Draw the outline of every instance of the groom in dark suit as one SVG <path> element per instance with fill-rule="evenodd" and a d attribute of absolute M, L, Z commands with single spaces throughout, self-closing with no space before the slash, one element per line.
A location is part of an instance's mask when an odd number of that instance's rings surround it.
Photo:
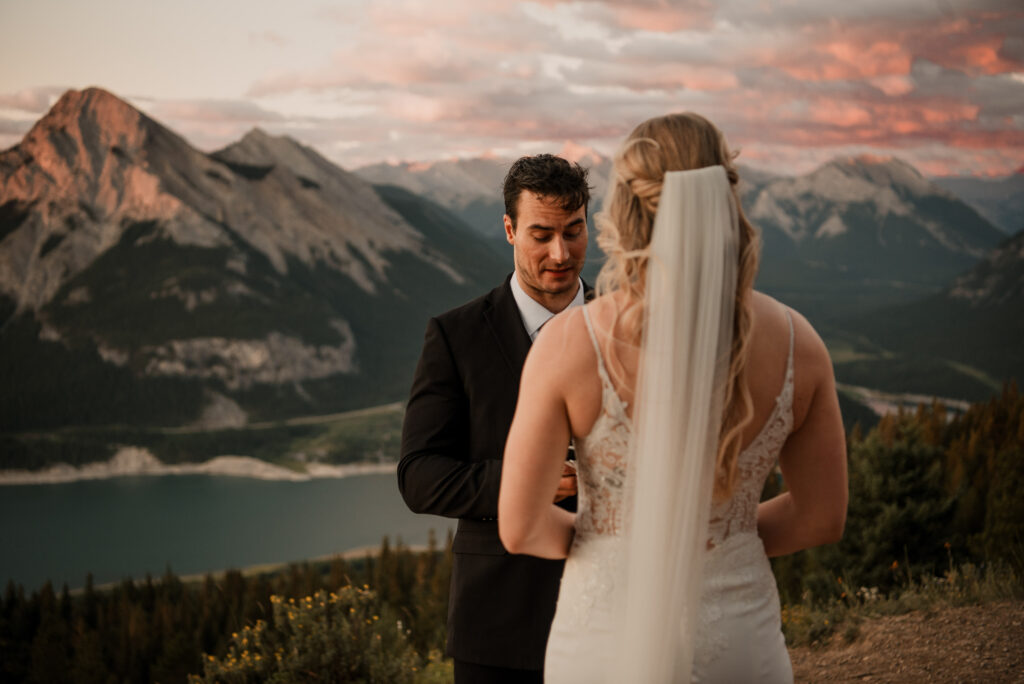
<path fill-rule="evenodd" d="M 580 278 L 588 239 L 586 220 L 589 191 L 586 170 L 557 156 L 541 155 L 519 159 L 511 166 L 504 183 L 506 238 L 513 247 L 515 270 L 497 289 L 429 321 L 404 420 L 398 483 L 404 499 L 412 511 L 460 518 L 453 545 L 454 557 L 448 618 L 447 654 L 455 659 L 455 683 L 541 682 L 545 647 L 556 604 L 563 562 L 507 553 L 499 540 L 496 515 L 504 447 L 516 404 L 522 366 L 532 341 L 548 318 L 570 306 L 583 304 L 585 287 Z M 575 509 L 575 477 L 567 468 L 555 501 Z"/>

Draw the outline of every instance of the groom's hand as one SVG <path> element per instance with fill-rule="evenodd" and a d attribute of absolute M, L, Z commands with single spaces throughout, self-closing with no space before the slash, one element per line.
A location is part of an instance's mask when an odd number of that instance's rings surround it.
<path fill-rule="evenodd" d="M 563 464 L 563 471 L 559 483 L 554 502 L 557 503 L 569 497 L 577 496 L 577 479 L 575 467 L 568 463 Z"/>

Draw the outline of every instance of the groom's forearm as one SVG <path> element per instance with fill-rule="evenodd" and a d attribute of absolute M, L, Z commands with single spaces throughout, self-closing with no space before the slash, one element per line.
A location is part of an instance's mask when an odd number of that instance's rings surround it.
<path fill-rule="evenodd" d="M 469 450 L 470 406 L 453 353 L 441 324 L 436 318 L 428 322 L 422 353 L 415 374 L 403 423 L 401 457 L 398 469 L 398 485 L 405 502 L 412 511 L 449 517 L 492 518 L 497 515 L 497 503 L 501 474 L 501 460 L 471 460 Z"/>
<path fill-rule="evenodd" d="M 497 505 L 501 474 L 501 460 L 467 462 L 437 453 L 414 453 L 404 455 L 398 466 L 398 481 L 400 491 L 407 505 L 413 512 L 460 518 L 492 518 L 497 516 Z"/>

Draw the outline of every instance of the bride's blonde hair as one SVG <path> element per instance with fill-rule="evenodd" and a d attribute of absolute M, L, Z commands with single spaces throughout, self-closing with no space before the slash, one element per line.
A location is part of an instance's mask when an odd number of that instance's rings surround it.
<path fill-rule="evenodd" d="M 739 219 L 739 241 L 732 349 L 714 477 L 714 499 L 721 500 L 729 497 L 735 483 L 737 458 L 741 449 L 744 429 L 753 418 L 753 403 L 745 378 L 751 323 L 751 294 L 759 260 L 759 239 L 755 230 L 743 213 L 738 190 L 738 175 L 723 135 L 710 121 L 694 113 L 678 113 L 646 120 L 633 130 L 614 159 L 614 170 L 603 211 L 595 217 L 598 229 L 597 242 L 607 257 L 597 279 L 598 294 L 616 291 L 622 293 L 624 301 L 612 326 L 612 332 L 617 338 L 640 346 L 644 319 L 644 291 L 651 236 L 665 173 L 721 165 L 726 169 Z"/>

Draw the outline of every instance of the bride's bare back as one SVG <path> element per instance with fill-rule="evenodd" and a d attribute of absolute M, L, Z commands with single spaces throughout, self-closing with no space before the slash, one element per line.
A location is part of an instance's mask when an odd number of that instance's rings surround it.
<path fill-rule="evenodd" d="M 783 305 L 766 295 L 755 291 L 752 295 L 752 327 L 746 378 L 754 406 L 754 417 L 744 432 L 743 447 L 747 446 L 759 434 L 771 412 L 784 380 L 790 335 Z M 573 435 L 578 438 L 588 434 L 601 409 L 601 384 L 594 370 L 597 362 L 579 311 L 565 313 L 565 345 L 559 361 L 579 371 L 575 382 L 566 388 L 566 403 Z M 624 340 L 620 328 L 613 329 L 620 306 L 619 298 L 612 294 L 590 303 L 590 313 L 604 360 L 618 395 L 632 410 L 640 349 Z M 821 370 L 831 370 L 830 364 L 823 368 L 820 355 L 828 356 L 820 339 L 803 317 L 793 312 L 795 334 L 796 400 L 794 404 L 794 431 L 801 425 L 809 407 L 809 399 L 821 377 Z"/>
<path fill-rule="evenodd" d="M 784 495 L 762 505 L 758 515 L 758 529 L 769 555 L 778 555 L 837 540 L 845 523 L 846 495 L 845 439 L 831 365 L 825 345 L 806 319 L 791 310 L 794 332 L 794 372 L 793 427 L 779 458 L 788 491 Z M 602 385 L 596 371 L 598 360 L 579 309 L 566 311 L 548 323 L 532 349 L 525 371 L 538 380 L 523 384 L 520 405 L 542 401 L 554 396 L 561 398 L 562 418 L 545 411 L 530 411 L 535 424 L 528 430 L 544 436 L 552 429 L 567 430 L 574 437 L 587 436 L 602 410 Z M 752 319 L 746 377 L 754 408 L 753 418 L 744 430 L 743 448 L 747 447 L 763 429 L 783 385 L 791 335 L 784 305 L 765 294 L 752 292 Z M 615 294 L 599 298 L 588 305 L 603 357 L 617 394 L 627 405 L 627 413 L 632 411 L 640 350 L 614 328 L 622 303 Z"/>

